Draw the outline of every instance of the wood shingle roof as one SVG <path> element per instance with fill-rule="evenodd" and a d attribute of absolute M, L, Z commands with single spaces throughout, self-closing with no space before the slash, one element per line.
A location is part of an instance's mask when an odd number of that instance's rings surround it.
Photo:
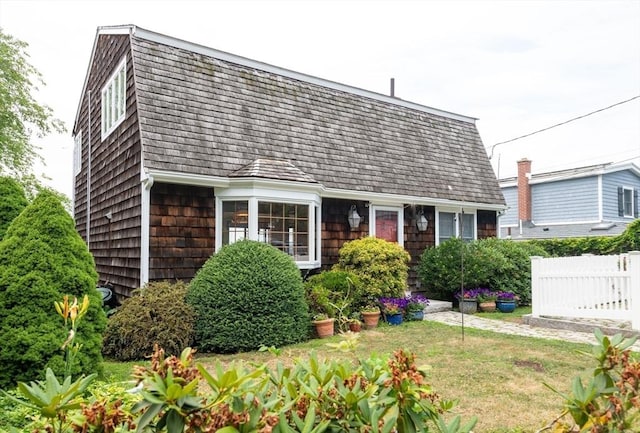
<path fill-rule="evenodd" d="M 133 32 L 131 41 L 144 168 L 208 176 L 234 177 L 255 167 L 256 161 L 272 161 L 263 167 L 262 175 L 269 177 L 267 169 L 273 171 L 277 163 L 285 172 L 284 176 L 302 177 L 330 189 L 404 195 L 504 206 L 504 200 L 473 119 L 415 107 L 367 91 L 353 92 L 343 90 L 338 86 L 325 86 L 320 79 L 306 80 L 256 67 L 257 62 L 246 64 L 232 62 L 200 47 L 196 50 L 189 49 L 189 44 L 166 37 L 158 38 L 147 37 L 154 34 Z"/>

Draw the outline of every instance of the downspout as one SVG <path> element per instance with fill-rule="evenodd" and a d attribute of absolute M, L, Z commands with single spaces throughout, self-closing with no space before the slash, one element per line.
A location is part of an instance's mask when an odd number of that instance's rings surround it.
<path fill-rule="evenodd" d="M 87 215 L 86 220 L 86 241 L 87 247 L 90 251 L 90 246 L 91 210 L 91 177 L 92 155 L 92 119 L 91 121 L 92 107 L 91 100 L 92 90 L 88 90 L 88 121 L 89 125 L 88 130 L 88 153 L 86 189 L 86 211 Z"/>
<path fill-rule="evenodd" d="M 147 175 L 141 179 L 141 240 L 140 263 L 140 288 L 149 281 L 149 248 L 150 242 L 149 238 L 150 232 L 150 191 L 154 182 L 153 176 Z"/>

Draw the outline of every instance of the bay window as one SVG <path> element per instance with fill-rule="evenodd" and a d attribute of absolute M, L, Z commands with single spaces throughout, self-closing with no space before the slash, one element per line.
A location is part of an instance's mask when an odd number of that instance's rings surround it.
<path fill-rule="evenodd" d="M 243 239 L 249 239 L 267 243 L 290 255 L 300 268 L 315 268 L 320 266 L 320 198 L 315 194 L 292 192 L 239 188 L 228 188 L 230 189 L 216 191 L 216 220 L 222 224 L 216 224 L 216 250 Z"/>

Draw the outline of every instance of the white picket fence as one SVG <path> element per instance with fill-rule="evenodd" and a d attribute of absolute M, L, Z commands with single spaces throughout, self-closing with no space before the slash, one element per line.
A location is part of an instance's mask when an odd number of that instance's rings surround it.
<path fill-rule="evenodd" d="M 607 256 L 589 256 L 553 258 L 531 257 L 532 270 L 532 317 L 544 316 L 559 317 L 605 319 L 631 321 L 632 329 L 640 331 L 640 252 L 634 251 L 627 254 Z"/>

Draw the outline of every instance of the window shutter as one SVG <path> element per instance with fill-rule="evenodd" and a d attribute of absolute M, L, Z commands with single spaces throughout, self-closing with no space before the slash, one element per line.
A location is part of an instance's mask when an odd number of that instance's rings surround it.
<path fill-rule="evenodd" d="M 623 189 L 622 187 L 618 187 L 618 216 L 624 216 L 624 196 Z"/>
<path fill-rule="evenodd" d="M 638 197 L 638 191 L 636 188 L 633 193 L 634 206 L 633 207 L 634 212 L 633 213 L 635 218 L 638 218 L 640 214 L 640 205 Z"/>

